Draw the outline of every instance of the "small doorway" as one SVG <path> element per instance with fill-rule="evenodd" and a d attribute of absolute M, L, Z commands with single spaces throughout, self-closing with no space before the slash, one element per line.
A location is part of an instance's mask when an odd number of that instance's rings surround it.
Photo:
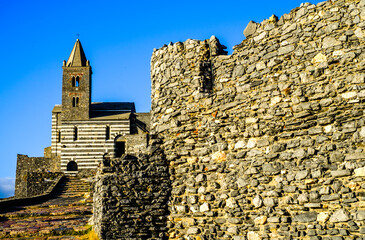
<path fill-rule="evenodd" d="M 125 149 L 126 147 L 125 140 L 122 136 L 118 136 L 115 140 L 115 157 L 121 157 L 124 153 L 125 155 Z"/>
<path fill-rule="evenodd" d="M 77 171 L 78 169 L 77 163 L 74 161 L 70 161 L 67 165 L 67 171 Z"/>

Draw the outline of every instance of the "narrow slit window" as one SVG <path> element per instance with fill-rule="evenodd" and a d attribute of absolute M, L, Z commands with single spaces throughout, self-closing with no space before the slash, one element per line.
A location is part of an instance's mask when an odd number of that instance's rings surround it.
<path fill-rule="evenodd" d="M 61 131 L 58 131 L 57 136 L 57 142 L 60 143 L 61 141 Z"/>
<path fill-rule="evenodd" d="M 76 97 L 76 106 L 80 105 L 79 104 L 79 97 Z"/>
<path fill-rule="evenodd" d="M 106 126 L 106 140 L 109 140 L 110 138 L 110 127 L 108 126 Z"/>
<path fill-rule="evenodd" d="M 74 127 L 74 141 L 78 140 L 78 128 L 76 127 Z"/>
<path fill-rule="evenodd" d="M 72 102 L 72 107 L 76 107 L 76 98 L 74 96 Z"/>

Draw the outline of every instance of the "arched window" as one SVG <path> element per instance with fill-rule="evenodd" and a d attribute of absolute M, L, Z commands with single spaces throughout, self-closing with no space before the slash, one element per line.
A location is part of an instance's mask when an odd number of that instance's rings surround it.
<path fill-rule="evenodd" d="M 78 129 L 75 125 L 74 130 L 74 141 L 78 140 Z"/>
<path fill-rule="evenodd" d="M 76 78 L 75 85 L 75 87 L 79 87 L 79 81 L 80 79 L 78 75 Z"/>
<path fill-rule="evenodd" d="M 75 87 L 76 85 L 76 80 L 74 76 L 72 78 L 72 87 Z"/>
<path fill-rule="evenodd" d="M 106 126 L 106 140 L 109 140 L 110 138 L 110 127 L 108 126 Z"/>
<path fill-rule="evenodd" d="M 73 76 L 72 79 L 72 87 L 79 87 L 79 83 L 80 77 L 78 76 L 77 75 L 75 79 L 75 76 Z"/>
<path fill-rule="evenodd" d="M 78 107 L 79 103 L 79 97 L 73 97 L 72 103 L 72 107 Z"/>

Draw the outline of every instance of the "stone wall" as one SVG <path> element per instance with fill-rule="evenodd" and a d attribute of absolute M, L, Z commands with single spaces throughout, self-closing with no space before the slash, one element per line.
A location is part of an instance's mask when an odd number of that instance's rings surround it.
<path fill-rule="evenodd" d="M 145 153 L 149 143 L 150 120 L 150 113 L 136 113 L 135 112 L 134 117 L 131 118 L 130 135 L 125 135 L 126 149 L 126 154 L 135 155 L 137 155 L 141 153 Z"/>
<path fill-rule="evenodd" d="M 169 203 L 168 234 L 171 239 L 364 239 L 365 231 L 365 161 L 364 143 L 365 131 L 364 103 L 365 99 L 365 56 L 364 37 L 365 1 L 350 1 L 339 0 L 323 2 L 315 5 L 306 3 L 278 19 L 274 16 L 260 24 L 251 22 L 245 30 L 246 40 L 235 47 L 232 55 L 224 56 L 224 48 L 215 37 L 205 41 L 191 40 L 168 45 L 154 51 L 151 61 L 152 99 L 152 133 L 163 139 L 159 149 L 165 154 L 170 166 L 172 192 Z"/>
<path fill-rule="evenodd" d="M 58 181 L 58 178 L 63 174 L 59 172 L 31 172 L 23 176 L 26 178 L 25 181 L 26 188 L 25 189 L 26 192 L 24 193 L 23 197 L 28 197 L 37 196 L 46 193 L 50 188 L 50 187 L 54 186 L 56 181 Z"/>
<path fill-rule="evenodd" d="M 153 156 L 149 155 L 140 155 L 137 157 L 128 155 L 121 159 L 113 159 L 110 161 L 105 160 L 98 172 L 94 192 L 94 209 L 93 213 L 94 229 L 102 239 L 164 239 L 167 231 L 167 223 L 169 191 L 170 187 L 169 181 L 168 170 L 163 154 L 159 151 L 151 149 Z"/>
<path fill-rule="evenodd" d="M 41 157 L 29 157 L 26 155 L 17 154 L 17 159 L 16 180 L 15 185 L 15 197 L 19 198 L 22 197 L 29 197 L 41 194 L 45 192 L 52 184 L 54 179 L 58 177 L 57 169 L 59 169 L 59 163 L 57 159 L 53 159 Z"/>

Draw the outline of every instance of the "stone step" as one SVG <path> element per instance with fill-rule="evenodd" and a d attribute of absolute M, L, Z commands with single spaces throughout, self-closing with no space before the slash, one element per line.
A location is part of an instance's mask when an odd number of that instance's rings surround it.
<path fill-rule="evenodd" d="M 61 184 L 57 187 L 59 188 L 64 187 L 91 187 L 88 185 L 82 185 L 68 184 Z"/>
<path fill-rule="evenodd" d="M 89 186 L 89 184 L 83 183 L 63 183 L 62 185 L 62 183 L 58 186 L 82 186 L 80 187 L 85 186 Z"/>
<path fill-rule="evenodd" d="M 59 188 L 61 189 L 56 189 L 58 193 L 59 192 L 68 192 L 77 191 L 81 192 L 79 191 L 85 192 L 89 192 L 89 188 L 85 189 L 79 188 Z"/>
<path fill-rule="evenodd" d="M 75 181 L 63 181 L 63 183 L 68 184 L 78 184 L 83 185 L 87 185 L 89 184 L 83 181 L 79 181 L 73 180 Z"/>
<path fill-rule="evenodd" d="M 59 193 L 86 193 L 90 191 L 86 190 L 88 191 L 84 190 L 75 189 L 73 190 L 61 190 L 56 192 Z"/>
<path fill-rule="evenodd" d="M 53 196 L 65 196 L 63 197 L 70 196 L 77 196 L 83 193 L 86 193 L 90 191 L 90 183 L 88 183 L 76 177 L 64 177 L 62 180 L 54 190 L 53 192 Z"/>
<path fill-rule="evenodd" d="M 88 192 L 89 190 L 89 188 L 74 188 L 68 187 L 70 188 L 65 187 L 61 188 L 58 188 L 54 190 L 61 191 L 71 191 L 75 190 L 76 191 L 78 190 Z"/>

